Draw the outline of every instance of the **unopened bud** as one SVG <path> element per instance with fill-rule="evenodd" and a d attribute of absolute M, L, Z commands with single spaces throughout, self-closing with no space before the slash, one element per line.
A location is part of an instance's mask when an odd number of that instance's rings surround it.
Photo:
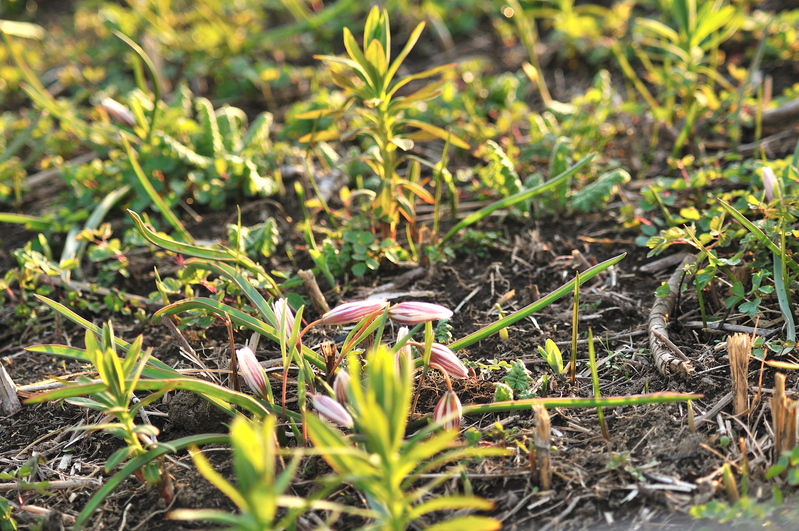
<path fill-rule="evenodd" d="M 389 317 L 397 323 L 408 325 L 415 325 L 430 321 L 448 319 L 452 318 L 453 312 L 447 308 L 437 304 L 413 301 L 404 302 L 391 306 L 388 313 Z"/>
<path fill-rule="evenodd" d="M 357 322 L 365 317 L 382 312 L 388 303 L 385 299 L 373 300 L 358 301 L 341 304 L 323 315 L 320 321 L 321 324 L 332 325 L 339 325 Z"/>
<path fill-rule="evenodd" d="M 287 343 L 290 341 L 293 325 L 294 325 L 295 317 L 287 299 L 281 298 L 271 304 L 275 315 L 276 327 L 279 333 L 279 337 Z"/>
<path fill-rule="evenodd" d="M 777 179 L 772 169 L 766 166 L 762 168 L 762 179 L 767 201 L 770 202 L 774 200 L 775 196 L 775 192 L 777 185 Z"/>
<path fill-rule="evenodd" d="M 101 101 L 101 105 L 108 114 L 114 119 L 120 122 L 124 125 L 131 127 L 136 124 L 135 117 L 131 111 L 127 107 L 113 99 L 109 98 L 105 98 Z"/>
<path fill-rule="evenodd" d="M 431 348 L 430 365 L 446 373 L 450 376 L 457 378 L 467 378 L 469 375 L 468 370 L 451 349 L 439 343 L 433 343 Z M 422 349 L 423 345 L 419 343 L 413 344 Z"/>
<path fill-rule="evenodd" d="M 332 398 L 328 396 L 320 394 L 313 394 L 311 397 L 315 408 L 321 416 L 345 428 L 351 428 L 354 423 L 351 416 L 344 406 Z"/>
<path fill-rule="evenodd" d="M 336 400 L 341 404 L 347 403 L 349 396 L 349 390 L 351 379 L 347 371 L 345 370 L 339 370 L 334 381 L 333 388 Z"/>
<path fill-rule="evenodd" d="M 458 429 L 462 418 L 462 406 L 458 396 L 452 391 L 447 391 L 434 408 L 433 417 L 435 421 L 441 424 L 444 429 Z"/>
<path fill-rule="evenodd" d="M 244 347 L 235 351 L 236 355 L 241 372 L 247 385 L 255 394 L 264 399 L 268 399 L 267 382 L 265 373 L 252 350 L 248 347 Z"/>

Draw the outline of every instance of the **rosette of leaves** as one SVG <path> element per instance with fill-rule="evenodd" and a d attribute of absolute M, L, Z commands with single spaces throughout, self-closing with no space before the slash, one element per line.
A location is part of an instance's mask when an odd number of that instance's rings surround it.
<path fill-rule="evenodd" d="M 431 495 L 434 489 L 454 476 L 458 471 L 445 472 L 425 482 L 423 478 L 429 471 L 470 458 L 508 455 L 504 448 L 476 448 L 457 442 L 457 430 L 436 430 L 436 425 L 432 425 L 409 438 L 405 437 L 411 406 L 413 378 L 410 359 L 403 357 L 403 367 L 398 367 L 395 356 L 383 345 L 367 354 L 367 362 L 364 367 L 354 355 L 349 358 L 348 365 L 351 384 L 348 389 L 348 406 L 354 420 L 357 437 L 349 437 L 315 415 L 307 415 L 305 419 L 309 438 L 320 455 L 343 480 L 363 492 L 374 517 L 366 529 L 404 530 L 417 523 L 427 529 L 467 529 L 480 530 L 499 529 L 500 523 L 491 518 L 474 515 L 457 517 L 445 522 L 428 526 L 424 519 L 433 511 L 462 509 L 487 510 L 493 506 L 488 500 L 468 495 Z"/>
<path fill-rule="evenodd" d="M 435 199 L 414 178 L 401 178 L 398 170 L 408 157 L 399 154 L 411 149 L 416 141 L 438 138 L 468 150 L 468 144 L 441 128 L 427 122 L 406 118 L 404 111 L 422 102 L 432 100 L 440 94 L 445 81 L 441 80 L 428 84 L 405 96 L 397 96 L 398 91 L 413 81 L 429 78 L 454 67 L 454 64 L 441 65 L 418 73 L 395 79 L 398 70 L 416 43 L 424 27 L 423 22 L 416 26 L 399 55 L 391 61 L 391 40 L 388 12 L 374 7 L 366 19 L 362 49 L 348 28 L 344 28 L 344 43 L 348 57 L 321 55 L 316 57 L 330 64 L 332 79 L 348 96 L 341 108 L 316 110 L 299 114 L 296 118 L 317 120 L 329 116 L 342 116 L 347 113 L 356 117 L 349 130 L 331 130 L 317 131 L 303 136 L 300 140 L 306 142 L 341 140 L 363 137 L 369 144 L 362 157 L 380 180 L 377 190 L 371 191 L 372 207 L 384 238 L 393 237 L 401 215 L 410 221 L 415 219 L 415 197 L 432 204 Z M 422 161 L 432 167 L 430 161 Z M 419 173 L 410 170 L 411 175 Z"/>
<path fill-rule="evenodd" d="M 273 196 L 278 190 L 278 182 L 265 172 L 270 163 L 264 156 L 272 151 L 268 132 L 273 120 L 271 113 L 261 113 L 248 128 L 246 113 L 240 109 L 228 105 L 216 110 L 206 98 L 197 98 L 192 101 L 188 92 L 184 90 L 171 107 L 182 109 L 181 128 L 173 133 L 162 130 L 154 132 L 155 142 L 152 161 L 142 158 L 143 167 L 153 166 L 166 174 L 165 168 L 172 168 L 170 183 L 176 185 L 178 190 L 184 185 L 196 201 L 217 209 L 222 207 L 230 194 L 242 190 L 248 195 Z M 142 99 L 132 99 L 132 110 L 139 117 L 143 111 L 142 106 L 148 102 Z M 193 106 L 197 119 L 190 119 Z"/>

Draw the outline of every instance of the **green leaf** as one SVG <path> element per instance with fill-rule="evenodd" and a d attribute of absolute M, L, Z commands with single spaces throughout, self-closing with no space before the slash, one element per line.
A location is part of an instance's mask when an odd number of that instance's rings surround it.
<path fill-rule="evenodd" d="M 136 449 L 130 446 L 125 447 L 121 448 L 115 452 L 108 458 L 104 467 L 105 472 L 109 472 L 113 470 L 130 456 Z"/>
<path fill-rule="evenodd" d="M 483 516 L 467 516 L 463 517 L 458 517 L 426 527 L 427 531 L 461 531 L 465 530 L 474 531 L 492 531 L 502 529 L 502 523 L 492 518 Z"/>
<path fill-rule="evenodd" d="M 756 226 L 731 205 L 722 199 L 718 199 L 719 203 L 727 212 L 756 237 L 759 241 L 773 252 L 781 257 L 794 272 L 799 273 L 799 265 L 790 257 L 785 254 L 778 246 L 773 243 L 763 231 Z"/>
<path fill-rule="evenodd" d="M 361 70 L 366 76 L 365 82 L 371 90 L 370 92 L 372 96 L 379 96 L 381 91 L 381 77 L 375 70 L 374 66 L 368 61 L 359 47 L 357 42 L 348 28 L 346 26 L 343 30 L 344 36 L 344 42 L 345 48 L 351 59 L 359 65 Z"/>
<path fill-rule="evenodd" d="M 35 345 L 37 346 L 26 347 L 26 350 L 33 352 L 86 361 L 92 361 L 85 350 L 61 345 Z M 147 360 L 147 365 L 143 370 L 142 375 L 148 378 L 168 378 L 177 376 L 179 373 L 159 360 L 149 357 Z"/>
<path fill-rule="evenodd" d="M 671 292 L 671 288 L 668 283 L 664 281 L 655 291 L 655 296 L 659 298 L 666 298 L 670 296 Z"/>
<path fill-rule="evenodd" d="M 631 178 L 628 172 L 622 169 L 617 169 L 605 173 L 600 176 L 593 182 L 587 185 L 571 196 L 570 201 L 573 208 L 578 211 L 583 212 L 589 212 L 603 205 L 607 202 L 616 186 L 629 182 Z"/>
<path fill-rule="evenodd" d="M 341 433 L 314 415 L 307 415 L 305 421 L 309 436 L 315 448 L 332 468 L 345 477 L 352 475 L 359 476 L 367 476 L 376 475 L 379 473 L 370 462 L 368 456 L 364 456 L 360 450 L 349 445 Z"/>
<path fill-rule="evenodd" d="M 11 213 L 0 212 L 0 223 L 11 223 L 24 225 L 25 228 L 29 230 L 42 232 L 47 230 L 54 226 L 53 222 L 42 217 Z"/>
<path fill-rule="evenodd" d="M 613 408 L 613 407 L 677 402 L 702 399 L 704 395 L 672 392 L 659 392 L 655 393 L 610 397 L 595 398 L 565 397 L 541 398 L 525 399 L 508 402 L 494 402 L 489 404 L 467 405 L 463 406 L 463 415 L 495 414 L 500 412 L 523 411 L 529 411 L 533 405 L 539 404 L 548 408 L 565 407 L 584 407 L 588 408 L 605 407 Z"/>
<path fill-rule="evenodd" d="M 396 74 L 399 68 L 415 45 L 419 38 L 422 31 L 423 31 L 425 24 L 424 22 L 420 22 L 413 30 L 408 38 L 404 47 L 395 60 L 394 60 L 386 73 L 385 78 L 390 81 Z M 393 90 L 389 95 L 390 96 L 397 90 Z"/>

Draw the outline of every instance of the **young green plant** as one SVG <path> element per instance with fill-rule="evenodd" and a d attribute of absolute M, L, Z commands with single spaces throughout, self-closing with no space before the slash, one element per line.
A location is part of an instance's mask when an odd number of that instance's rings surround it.
<path fill-rule="evenodd" d="M 347 436 L 312 414 L 305 417 L 310 440 L 328 464 L 348 482 L 364 493 L 375 518 L 369 529 L 404 530 L 430 512 L 445 509 L 488 510 L 493 504 L 481 498 L 464 495 L 438 496 L 425 500 L 434 488 L 453 477 L 454 471 L 446 472 L 424 483 L 418 484 L 427 472 L 469 457 L 497 455 L 507 455 L 507 450 L 498 448 L 474 448 L 456 442 L 457 430 L 441 430 L 431 435 L 439 426 L 433 425 L 419 432 L 410 439 L 405 439 L 412 394 L 412 365 L 408 357 L 401 355 L 399 363 L 388 348 L 380 346 L 368 353 L 365 368 L 355 356 L 350 356 L 348 363 L 351 384 L 348 391 L 349 407 L 358 439 Z M 498 529 L 498 522 L 492 518 L 477 516 L 462 516 L 426 529 L 441 529 L 466 528 L 476 530 Z"/>
<path fill-rule="evenodd" d="M 331 68 L 332 80 L 350 96 L 342 108 L 311 111 L 297 115 L 301 119 L 317 119 L 327 116 L 344 114 L 354 104 L 353 114 L 360 118 L 361 124 L 344 133 L 328 130 L 311 133 L 299 139 L 305 142 L 315 142 L 335 139 L 344 140 L 360 136 L 368 138 L 374 144 L 364 155 L 364 159 L 380 180 L 377 190 L 373 192 L 372 210 L 377 218 L 382 237 L 394 239 L 401 214 L 410 221 L 415 221 L 414 195 L 428 203 L 434 203 L 434 197 L 414 180 L 400 178 L 399 168 L 406 158 L 398 153 L 410 150 L 416 141 L 437 138 L 445 140 L 457 147 L 469 149 L 468 143 L 429 123 L 405 117 L 405 111 L 418 104 L 435 98 L 440 94 L 445 81 L 439 81 L 420 88 L 408 96 L 396 96 L 399 90 L 413 81 L 429 78 L 455 67 L 451 64 L 439 66 L 394 80 L 398 70 L 418 40 L 425 25 L 421 22 L 412 32 L 398 56 L 391 61 L 391 37 L 388 12 L 375 6 L 370 12 L 365 23 L 362 49 L 348 28 L 344 27 L 344 44 L 349 58 L 324 55 L 316 57 L 322 60 L 345 69 Z"/>

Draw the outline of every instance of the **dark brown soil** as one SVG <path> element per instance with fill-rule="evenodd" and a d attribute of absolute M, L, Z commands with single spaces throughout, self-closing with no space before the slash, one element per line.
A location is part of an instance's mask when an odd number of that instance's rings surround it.
<path fill-rule="evenodd" d="M 689 433 L 686 404 L 620 407 L 605 412 L 611 435 L 609 443 L 601 437 L 596 411 L 585 409 L 552 409 L 554 486 L 543 493 L 531 481 L 528 459 L 522 451 L 506 461 L 491 460 L 469 465 L 469 479 L 474 492 L 496 502 L 495 514 L 510 529 L 652 528 L 678 529 L 699 528 L 684 511 L 715 496 L 724 449 L 720 447 L 719 422 L 732 428 L 730 440 L 743 433 L 727 408 Z M 711 408 L 730 389 L 728 369 L 713 348 L 718 338 L 704 339 L 690 331 L 673 329 L 673 338 L 697 366 L 696 375 L 688 379 L 662 377 L 654 368 L 643 331 L 655 288 L 671 271 L 652 276 L 637 269 L 647 262 L 644 251 L 632 244 L 633 234 L 622 232 L 602 218 L 589 216 L 578 219 L 549 219 L 524 223 L 508 222 L 498 228 L 506 234 L 505 240 L 430 269 L 428 276 L 403 289 L 429 292 L 427 299 L 458 309 L 452 322 L 456 340 L 497 318 L 489 313 L 497 300 L 511 290 L 517 291 L 507 310 L 524 306 L 572 278 L 573 271 L 623 252 L 629 253 L 612 275 L 606 274 L 587 284 L 582 291 L 581 334 L 590 327 L 601 340 L 598 350 L 603 397 L 670 390 L 705 394 L 695 405 L 697 415 Z M 33 457 L 38 458 L 40 481 L 79 477 L 104 478 L 103 461 L 120 445 L 119 441 L 107 435 L 90 434 L 69 445 L 76 433 L 65 428 L 98 421 L 97 416 L 65 403 L 26 406 L 17 414 L 0 419 L 0 470 L 11 473 Z M 470 362 L 523 360 L 535 379 L 550 371 L 536 351 L 548 338 L 554 339 L 568 354 L 571 330 L 571 302 L 568 296 L 541 313 L 510 327 L 508 341 L 493 337 L 460 352 Z M 131 478 L 106 501 L 94 526 L 107 529 L 187 529 L 197 527 L 165 520 L 166 503 Z M 81 333 L 63 322 L 63 334 L 35 337 L 15 333 L 6 339 L 3 364 L 18 385 L 87 370 L 80 364 L 19 351 L 29 344 L 55 342 L 81 343 Z M 203 401 L 180 393 L 152 409 L 151 421 L 162 429 L 162 442 L 196 432 L 218 432 L 226 420 Z M 172 507 L 233 509 L 225 497 L 199 477 L 186 455 L 178 455 L 169 467 L 178 491 Z M 485 443 L 525 448 L 534 428 L 531 411 L 464 419 L 464 427 L 481 430 Z M 51 497 L 24 490 L 12 495 L 18 503 L 55 510 L 67 526 L 98 487 L 92 486 L 55 492 Z M 211 368 L 227 355 L 224 327 L 220 324 L 185 335 Z M 494 383 L 505 371 L 499 371 L 492 377 L 454 382 L 464 403 L 484 403 L 493 400 Z M 178 354 L 174 339 L 157 326 L 143 329 L 156 357 L 172 365 L 188 366 Z M 576 385 L 553 379 L 548 390 L 539 389 L 539 396 L 591 396 L 590 376 L 582 363 Z M 364 290 L 388 282 L 403 271 L 390 275 L 364 278 L 341 294 L 342 301 L 360 298 Z M 443 383 L 431 377 L 421 391 L 418 411 L 429 412 L 443 391 Z M 769 417 L 765 400 L 755 406 L 749 428 L 755 434 L 764 434 Z M 769 490 L 758 482 L 767 462 L 752 460 L 751 492 L 767 497 Z M 118 334 L 130 341 L 141 329 L 116 316 Z M 219 470 L 229 472 L 227 450 L 210 452 Z M 58 466 L 66 455 L 73 459 L 64 470 Z M 680 480 L 687 492 L 667 485 Z M 243 333 L 235 337 L 241 343 L 247 338 Z M 583 345 L 578 357 L 587 356 Z"/>

